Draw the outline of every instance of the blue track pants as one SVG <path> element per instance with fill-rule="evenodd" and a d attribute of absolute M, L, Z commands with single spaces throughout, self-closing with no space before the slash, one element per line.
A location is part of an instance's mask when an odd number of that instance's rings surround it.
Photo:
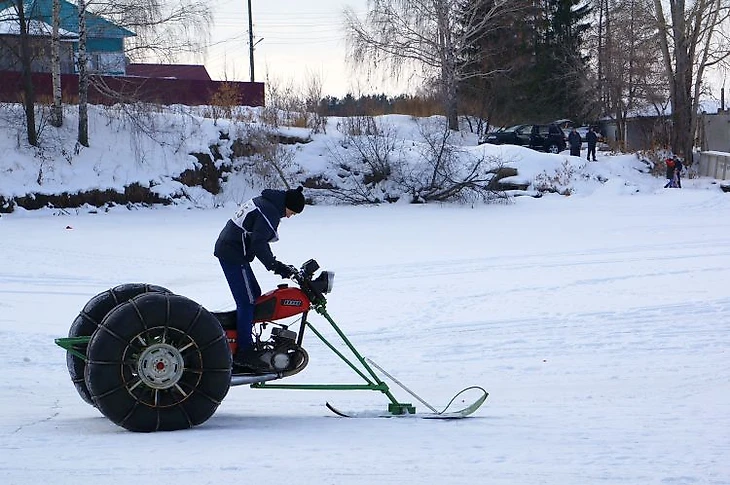
<path fill-rule="evenodd" d="M 237 320 L 237 342 L 239 351 L 249 349 L 253 346 L 252 331 L 254 308 L 256 299 L 261 295 L 261 289 L 249 264 L 233 264 L 220 260 L 221 266 L 236 304 Z"/>

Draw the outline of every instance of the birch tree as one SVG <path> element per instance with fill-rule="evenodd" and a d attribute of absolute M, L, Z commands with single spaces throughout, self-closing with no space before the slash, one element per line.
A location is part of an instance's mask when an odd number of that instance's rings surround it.
<path fill-rule="evenodd" d="M 60 37 L 59 33 L 60 27 L 60 0 L 53 0 L 52 13 L 51 65 L 52 73 L 53 104 L 51 110 L 50 121 L 52 126 L 61 127 L 63 123 L 62 98 L 62 89 L 61 82 Z"/>
<path fill-rule="evenodd" d="M 726 0 L 650 0 L 653 8 L 654 22 L 659 35 L 659 43 L 664 70 L 668 81 L 672 110 L 672 149 L 690 164 L 700 97 L 703 93 L 703 79 L 708 68 L 727 62 L 730 51 L 730 42 L 727 29 L 730 18 L 730 2 Z"/>
<path fill-rule="evenodd" d="M 86 18 L 86 0 L 78 0 L 78 33 L 79 37 L 78 52 L 79 95 L 78 142 L 85 147 L 89 147 L 88 130 L 88 91 L 89 81 L 88 76 L 87 41 Z"/>
<path fill-rule="evenodd" d="M 491 72 L 468 72 L 459 61 L 478 40 L 489 32 L 494 21 L 500 16 L 523 8 L 524 3 L 519 0 L 510 2 L 486 0 L 368 0 L 368 12 L 364 20 L 360 20 L 351 8 L 344 10 L 349 49 L 354 65 L 376 68 L 384 65 L 393 76 L 400 79 L 405 69 L 417 68 L 426 83 L 437 86 L 448 121 L 449 130 L 458 130 L 458 84 L 473 76 L 488 77 Z"/>

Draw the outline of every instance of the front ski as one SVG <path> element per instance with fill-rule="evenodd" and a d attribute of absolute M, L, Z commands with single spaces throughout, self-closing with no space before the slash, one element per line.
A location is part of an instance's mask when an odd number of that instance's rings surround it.
<path fill-rule="evenodd" d="M 478 386 L 472 386 L 461 391 L 454 396 L 446 407 L 441 411 L 418 413 L 409 413 L 395 414 L 387 412 L 375 411 L 346 412 L 338 409 L 328 402 L 326 404 L 327 408 L 335 414 L 342 417 L 353 418 L 410 418 L 433 419 L 461 419 L 470 416 L 478 410 L 486 400 L 489 394 L 482 388 Z M 456 398 L 464 392 L 475 388 L 481 392 L 479 398 L 469 405 L 460 410 L 450 411 L 449 410 Z"/>

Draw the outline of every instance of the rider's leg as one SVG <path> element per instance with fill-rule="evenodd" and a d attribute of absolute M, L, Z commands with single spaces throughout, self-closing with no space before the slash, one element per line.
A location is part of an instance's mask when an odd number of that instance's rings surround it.
<path fill-rule="evenodd" d="M 225 275 L 234 299 L 236 303 L 237 317 L 237 341 L 238 349 L 237 353 L 242 353 L 248 351 L 253 347 L 252 330 L 254 308 L 256 299 L 260 296 L 261 292 L 259 285 L 253 273 L 249 264 L 240 265 L 220 261 L 221 266 Z"/>

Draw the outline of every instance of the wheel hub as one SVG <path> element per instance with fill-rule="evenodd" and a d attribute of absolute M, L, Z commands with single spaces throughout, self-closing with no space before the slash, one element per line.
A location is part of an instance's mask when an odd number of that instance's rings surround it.
<path fill-rule="evenodd" d="M 180 379 L 184 370 L 184 360 L 179 350 L 171 345 L 162 343 L 151 345 L 142 352 L 137 364 L 137 368 L 138 374 L 143 383 L 152 388 L 157 389 L 166 389 L 175 385 Z"/>

